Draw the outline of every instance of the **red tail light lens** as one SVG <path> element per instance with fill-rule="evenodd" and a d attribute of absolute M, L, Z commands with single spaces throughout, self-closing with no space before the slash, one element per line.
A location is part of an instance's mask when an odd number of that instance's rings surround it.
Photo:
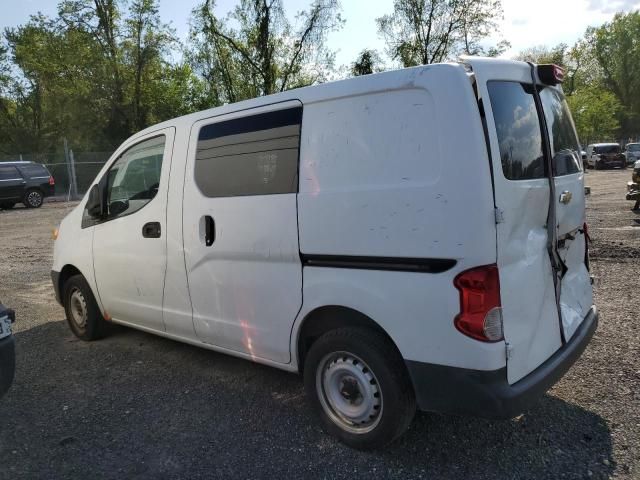
<path fill-rule="evenodd" d="M 55 185 L 55 181 L 53 176 L 50 176 L 48 181 L 51 186 Z"/>
<path fill-rule="evenodd" d="M 454 280 L 454 284 L 460 293 L 460 313 L 456 316 L 454 323 L 457 329 L 464 334 L 477 340 L 488 342 L 495 342 L 503 339 L 502 320 L 499 277 L 497 265 L 494 264 L 475 268 L 460 273 Z"/>

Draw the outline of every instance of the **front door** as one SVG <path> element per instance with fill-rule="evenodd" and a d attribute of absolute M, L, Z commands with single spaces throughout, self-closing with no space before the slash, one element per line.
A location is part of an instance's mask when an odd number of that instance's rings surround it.
<path fill-rule="evenodd" d="M 104 221 L 94 226 L 93 247 L 94 268 L 98 293 L 106 314 L 115 320 L 161 331 L 165 330 L 163 319 L 162 307 L 166 262 L 166 205 L 174 132 L 172 128 L 157 131 L 124 147 L 106 173 L 108 215 Z"/>
<path fill-rule="evenodd" d="M 297 217 L 298 162 L 302 107 L 299 102 L 293 101 L 227 115 L 197 122 L 192 128 L 184 190 L 183 223 L 185 257 L 195 330 L 201 341 L 257 358 L 283 363 L 291 361 L 289 344 L 291 328 L 302 302 L 302 269 L 299 255 Z"/>

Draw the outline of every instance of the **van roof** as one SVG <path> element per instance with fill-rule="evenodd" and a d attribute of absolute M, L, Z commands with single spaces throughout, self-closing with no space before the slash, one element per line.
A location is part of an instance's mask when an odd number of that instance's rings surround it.
<path fill-rule="evenodd" d="M 211 108 L 171 119 L 149 127 L 135 134 L 131 138 L 145 135 L 164 128 L 171 127 L 184 122 L 192 123 L 199 120 L 278 103 L 283 103 L 287 101 L 300 101 L 307 105 L 337 98 L 353 96 L 374 91 L 384 91 L 414 84 L 416 80 L 426 72 L 435 70 L 455 72 L 459 75 L 467 75 L 467 69 L 470 64 L 488 66 L 498 69 L 516 69 L 529 68 L 528 63 L 512 60 L 477 57 L 461 57 L 459 62 L 444 63 L 425 65 L 361 76 L 294 89 L 278 93 Z"/>
<path fill-rule="evenodd" d="M 614 142 L 615 143 L 597 143 L 589 145 L 590 146 L 594 147 L 609 146 L 620 146 L 619 144 Z"/>
<path fill-rule="evenodd" d="M 12 165 L 16 164 L 20 165 L 21 164 L 32 164 L 37 162 L 29 161 L 0 161 L 0 165 L 12 164 Z"/>

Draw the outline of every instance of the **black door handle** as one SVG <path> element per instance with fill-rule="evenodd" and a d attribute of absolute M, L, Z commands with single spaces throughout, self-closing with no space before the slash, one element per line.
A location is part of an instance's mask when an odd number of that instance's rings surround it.
<path fill-rule="evenodd" d="M 150 222 L 145 224 L 142 228 L 142 236 L 145 238 L 160 238 L 161 234 L 161 226 L 159 222 Z"/>
<path fill-rule="evenodd" d="M 211 216 L 207 215 L 204 217 L 205 223 L 205 246 L 210 246 L 214 243 L 216 235 L 214 219 Z"/>

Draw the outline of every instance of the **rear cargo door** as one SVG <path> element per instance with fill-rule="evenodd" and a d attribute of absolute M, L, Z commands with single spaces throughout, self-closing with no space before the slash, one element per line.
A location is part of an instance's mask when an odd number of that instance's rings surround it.
<path fill-rule="evenodd" d="M 578 145 L 572 121 L 560 89 L 539 85 L 540 103 L 537 107 L 530 66 L 518 62 L 470 61 L 477 79 L 478 91 L 484 109 L 491 152 L 496 208 L 497 254 L 500 277 L 504 334 L 507 352 L 507 375 L 509 383 L 514 383 L 533 371 L 569 340 L 591 306 L 591 286 L 585 265 L 584 206 L 584 192 Z M 551 170 L 546 162 L 544 142 L 548 130 Z M 552 257 L 557 266 L 557 276 L 552 265 Z"/>
<path fill-rule="evenodd" d="M 593 304 L 592 291 L 590 277 L 585 260 L 586 246 L 586 235 L 584 230 L 585 216 L 584 180 L 579 153 L 580 149 L 568 106 L 561 91 L 557 88 L 540 86 L 539 90 L 548 132 L 551 151 L 556 195 L 555 199 L 558 240 L 557 249 L 561 262 L 560 306 L 562 317 L 562 328 L 564 340 L 569 341 Z"/>
<path fill-rule="evenodd" d="M 546 173 L 540 120 L 536 106 L 529 67 L 525 64 L 507 62 L 502 66 L 496 62 L 470 61 L 476 76 L 478 92 L 484 109 L 491 152 L 496 210 L 497 260 L 499 271 L 504 334 L 507 352 L 507 376 L 509 383 L 514 383 L 535 369 L 561 347 L 562 341 L 551 261 L 549 255 L 547 222 L 550 203 L 550 183 Z"/>

